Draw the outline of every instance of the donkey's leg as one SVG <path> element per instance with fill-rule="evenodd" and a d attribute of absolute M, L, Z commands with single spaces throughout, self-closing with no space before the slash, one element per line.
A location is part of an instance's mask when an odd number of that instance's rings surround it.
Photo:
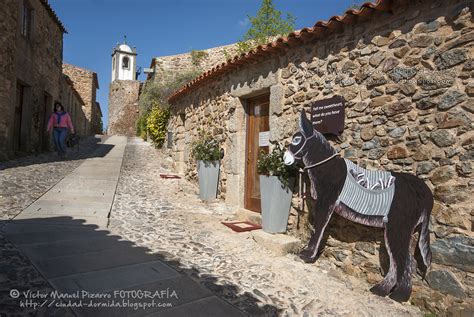
<path fill-rule="evenodd" d="M 326 227 L 328 223 L 331 218 L 334 208 L 332 207 L 326 209 L 328 211 L 323 211 L 324 209 L 319 207 L 316 204 L 313 208 L 313 215 L 315 215 L 314 226 L 314 231 L 312 234 L 308 244 L 306 248 L 301 251 L 299 256 L 307 263 L 312 263 L 316 261 L 319 247 L 320 243 Z"/>
<path fill-rule="evenodd" d="M 426 210 L 422 213 L 422 216 L 419 233 L 418 241 L 415 255 L 418 253 L 422 259 L 422 263 L 418 263 L 418 266 L 420 269 L 422 277 L 424 280 L 427 270 L 431 263 L 432 256 L 430 248 L 430 243 L 429 228 L 428 230 L 429 224 L 429 212 L 427 215 Z"/>
<path fill-rule="evenodd" d="M 395 288 L 389 297 L 397 301 L 402 302 L 407 301 L 410 297 L 412 288 L 411 277 L 411 270 L 412 256 L 410 250 L 410 242 L 415 226 L 408 226 L 404 228 L 393 228 L 393 226 L 388 228 L 392 229 L 388 231 L 388 238 L 391 245 L 395 261 L 397 264 L 397 279 Z"/>
<path fill-rule="evenodd" d="M 384 238 L 385 244 L 389 257 L 390 263 L 389 270 L 383 280 L 376 285 L 371 288 L 370 291 L 377 295 L 381 296 L 385 296 L 389 294 L 395 285 L 396 281 L 397 264 L 394 258 L 391 248 L 389 240 L 387 237 L 387 231 L 385 228 L 384 234 Z"/>

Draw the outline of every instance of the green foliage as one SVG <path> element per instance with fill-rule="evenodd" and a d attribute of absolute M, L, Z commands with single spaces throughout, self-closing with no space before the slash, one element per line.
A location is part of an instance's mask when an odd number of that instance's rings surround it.
<path fill-rule="evenodd" d="M 166 139 L 168 121 L 170 116 L 170 107 L 167 101 L 168 96 L 183 85 L 196 77 L 201 71 L 194 69 L 189 71 L 159 82 L 151 80 L 147 81 L 142 90 L 139 100 L 140 117 L 139 118 L 136 125 L 136 133 L 145 140 L 146 140 L 149 135 L 151 139 L 156 147 L 161 147 Z"/>
<path fill-rule="evenodd" d="M 202 72 L 198 69 L 193 69 L 189 71 L 166 79 L 161 81 L 151 80 L 147 81 L 142 90 L 139 100 L 139 108 L 141 114 L 148 114 L 155 105 L 159 105 L 161 107 L 169 107 L 167 100 L 171 93 L 182 87 L 183 85 L 198 76 Z"/>
<path fill-rule="evenodd" d="M 156 147 L 161 147 L 165 141 L 167 133 L 167 129 L 168 121 L 170 116 L 170 112 L 169 108 L 163 108 L 158 106 L 154 106 L 150 111 L 146 120 L 146 130 L 151 139 Z"/>
<path fill-rule="evenodd" d="M 244 36 L 242 40 L 237 43 L 238 52 L 239 54 L 247 52 L 256 47 L 270 42 L 271 38 L 275 36 L 280 36 L 292 32 L 295 26 L 295 18 L 291 14 L 287 14 L 285 19 L 282 18 L 282 12 L 276 9 L 272 1 L 273 0 L 263 0 L 260 8 L 255 17 L 247 16 L 251 24 L 250 28 Z"/>
<path fill-rule="evenodd" d="M 226 60 L 230 60 L 232 57 L 232 55 L 225 49 L 223 49 L 223 53 Z"/>
<path fill-rule="evenodd" d="M 215 161 L 221 159 L 221 149 L 219 141 L 214 137 L 208 134 L 201 134 L 198 139 L 193 142 L 191 147 L 191 151 L 190 156 L 196 160 L 207 161 Z"/>
<path fill-rule="evenodd" d="M 272 142 L 273 148 L 271 152 L 267 153 L 262 150 L 259 154 L 259 157 L 257 161 L 257 167 L 258 173 L 262 175 L 273 176 L 278 176 L 282 182 L 287 185 L 289 184 L 289 179 L 295 177 L 297 169 L 293 166 L 288 166 L 284 164 L 283 156 L 285 152 L 284 148 L 277 142 Z"/>
<path fill-rule="evenodd" d="M 202 61 L 207 58 L 209 54 L 207 52 L 203 51 L 196 50 L 192 50 L 191 52 L 192 64 L 195 66 L 200 66 Z"/>
<path fill-rule="evenodd" d="M 148 139 L 147 138 L 147 120 L 148 114 L 145 113 L 141 115 L 137 121 L 136 128 L 136 134 L 142 138 L 144 140 Z"/>

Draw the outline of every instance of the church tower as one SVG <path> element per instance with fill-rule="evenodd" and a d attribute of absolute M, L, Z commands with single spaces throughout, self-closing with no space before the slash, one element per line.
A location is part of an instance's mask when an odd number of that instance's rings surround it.
<path fill-rule="evenodd" d="M 109 87 L 108 112 L 108 134 L 134 136 L 136 129 L 136 123 L 139 113 L 138 102 L 141 84 L 138 80 L 137 63 L 136 61 L 137 55 L 135 48 L 131 49 L 125 42 L 121 44 L 117 44 L 113 49 L 112 54 L 112 72 L 111 83 Z"/>
<path fill-rule="evenodd" d="M 136 58 L 137 54 L 135 48 L 131 49 L 124 40 L 124 44 L 119 44 L 113 49 L 112 54 L 112 82 L 116 80 L 136 80 Z"/>

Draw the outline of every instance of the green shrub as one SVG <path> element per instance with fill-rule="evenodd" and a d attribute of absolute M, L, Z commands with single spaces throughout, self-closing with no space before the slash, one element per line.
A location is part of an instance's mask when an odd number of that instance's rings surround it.
<path fill-rule="evenodd" d="M 142 114 L 137 121 L 136 128 L 136 135 L 141 137 L 144 140 L 148 139 L 147 138 L 147 130 L 146 132 L 147 126 L 147 114 L 145 113 L 146 114 Z"/>
<path fill-rule="evenodd" d="M 207 161 L 215 161 L 221 159 L 221 150 L 219 142 L 213 137 L 209 135 L 201 135 L 199 139 L 193 142 L 191 147 L 191 151 L 190 156 L 196 160 Z"/>
<path fill-rule="evenodd" d="M 288 166 L 284 163 L 283 156 L 285 152 L 284 148 L 277 142 L 272 142 L 273 148 L 271 152 L 267 153 L 263 150 L 259 153 L 259 157 L 257 161 L 257 170 L 260 175 L 275 176 L 279 177 L 282 182 L 287 185 L 289 184 L 289 179 L 296 176 L 296 168 L 293 166 Z"/>
<path fill-rule="evenodd" d="M 169 108 L 163 108 L 156 106 L 154 106 L 148 115 L 146 122 L 146 130 L 152 141 L 157 148 L 161 147 L 164 143 L 166 138 L 168 121 L 170 117 L 170 112 Z"/>

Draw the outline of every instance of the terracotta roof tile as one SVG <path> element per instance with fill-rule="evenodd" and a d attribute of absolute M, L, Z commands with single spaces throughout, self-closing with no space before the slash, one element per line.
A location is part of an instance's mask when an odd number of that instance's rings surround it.
<path fill-rule="evenodd" d="M 353 24 L 355 17 L 359 16 L 364 17 L 368 17 L 375 11 L 390 11 L 395 0 L 377 0 L 374 2 L 368 2 L 361 5 L 359 9 L 350 9 L 340 16 L 333 16 L 327 21 L 317 21 L 313 27 L 307 28 L 292 32 L 286 36 L 278 38 L 274 41 L 265 45 L 261 45 L 250 51 L 236 56 L 222 63 L 203 73 L 173 93 L 168 99 L 171 104 L 180 96 L 198 87 L 207 81 L 221 74 L 257 59 L 261 56 L 265 56 L 284 49 L 285 47 L 292 46 L 299 44 L 304 40 L 323 35 L 326 29 L 337 29 L 343 24 Z"/>

